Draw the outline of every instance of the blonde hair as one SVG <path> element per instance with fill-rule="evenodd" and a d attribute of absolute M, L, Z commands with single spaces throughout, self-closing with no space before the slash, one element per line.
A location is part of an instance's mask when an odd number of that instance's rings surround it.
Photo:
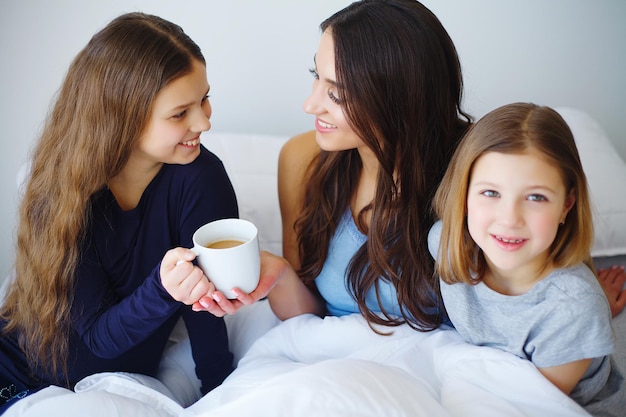
<path fill-rule="evenodd" d="M 31 173 L 20 208 L 15 266 L 16 278 L 8 294 L 0 315 L 8 322 L 4 332 L 18 332 L 20 346 L 32 367 L 40 367 L 54 375 L 61 371 L 67 375 L 67 355 L 75 268 L 81 257 L 81 245 L 89 222 L 90 198 L 107 184 L 123 167 L 149 119 L 155 95 L 168 83 L 190 72 L 194 61 L 205 62 L 200 49 L 178 26 L 158 17 L 141 13 L 129 13 L 116 18 L 94 36 L 72 62 L 44 128 L 33 156 Z"/>
<path fill-rule="evenodd" d="M 593 237 L 592 214 L 586 178 L 571 130 L 559 114 L 549 107 L 542 107 L 529 103 L 513 103 L 494 110 L 482 118 L 468 131 L 456 151 L 434 199 L 433 206 L 437 216 L 443 221 L 436 271 L 443 281 L 448 283 L 461 282 L 470 284 L 480 282 L 487 268 L 484 256 L 469 234 L 466 221 L 466 205 L 469 182 L 474 163 L 482 155 L 489 152 L 509 154 L 521 154 L 534 149 L 560 170 L 566 190 L 574 193 L 575 202 L 568 214 L 564 224 L 560 226 L 554 241 L 549 249 L 548 264 L 558 268 L 571 266 L 584 262 L 594 270 L 590 254 Z"/>

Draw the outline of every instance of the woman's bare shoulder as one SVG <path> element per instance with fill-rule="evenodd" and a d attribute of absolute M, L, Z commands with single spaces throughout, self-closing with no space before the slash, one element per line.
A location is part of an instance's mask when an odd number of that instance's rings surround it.
<path fill-rule="evenodd" d="M 279 177 L 291 177 L 290 181 L 296 178 L 302 179 L 312 160 L 319 154 L 320 150 L 315 138 L 315 131 L 309 131 L 290 138 L 282 147 L 279 156 Z"/>
<path fill-rule="evenodd" d="M 297 239 L 294 229 L 294 225 L 302 210 L 309 168 L 315 156 L 321 151 L 315 139 L 315 131 L 311 131 L 300 134 L 289 139 L 282 147 L 279 158 L 278 171 L 278 193 L 283 229 L 283 255 L 296 269 L 300 265 Z"/>
<path fill-rule="evenodd" d="M 315 138 L 315 131 L 309 131 L 297 135 L 290 138 L 283 146 L 280 153 L 280 159 L 283 160 L 301 163 L 306 161 L 310 162 L 319 152 L 320 150 Z"/>

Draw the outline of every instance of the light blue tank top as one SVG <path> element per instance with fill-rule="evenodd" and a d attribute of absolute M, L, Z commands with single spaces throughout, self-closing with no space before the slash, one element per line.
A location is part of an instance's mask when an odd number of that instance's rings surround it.
<path fill-rule="evenodd" d="M 358 306 L 347 288 L 347 279 L 346 274 L 349 263 L 359 248 L 367 241 L 367 237 L 359 231 L 354 221 L 350 210 L 346 210 L 340 221 L 336 231 L 330 243 L 328 255 L 321 271 L 315 281 L 317 288 L 326 302 L 328 315 L 340 316 L 359 312 Z M 397 316 L 401 315 L 398 303 L 395 287 L 385 280 L 379 279 L 378 284 L 381 301 L 386 312 Z M 382 312 L 376 298 L 375 288 L 371 288 L 366 297 L 366 303 L 370 310 L 377 312 Z"/>

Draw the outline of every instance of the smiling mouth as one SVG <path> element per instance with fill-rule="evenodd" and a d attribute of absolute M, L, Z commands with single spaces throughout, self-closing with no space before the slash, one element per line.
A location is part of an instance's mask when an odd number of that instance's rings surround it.
<path fill-rule="evenodd" d="M 336 128 L 336 126 L 322 121 L 323 120 L 318 119 L 318 123 L 320 127 L 327 129 L 331 129 Z"/>
<path fill-rule="evenodd" d="M 501 242 L 509 244 L 518 244 L 523 242 L 525 240 L 523 239 L 508 239 L 501 236 L 494 235 L 495 239 L 496 239 Z"/>
<path fill-rule="evenodd" d="M 200 138 L 196 138 L 185 142 L 180 143 L 185 146 L 197 146 L 200 142 Z"/>

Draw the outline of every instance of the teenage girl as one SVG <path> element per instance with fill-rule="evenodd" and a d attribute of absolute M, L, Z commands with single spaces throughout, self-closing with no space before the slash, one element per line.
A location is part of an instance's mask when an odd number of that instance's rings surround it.
<path fill-rule="evenodd" d="M 189 333 L 197 372 L 204 393 L 218 385 L 233 370 L 224 321 L 211 314 L 193 311 L 190 305 L 215 288 L 193 263 L 192 234 L 200 226 L 215 219 L 238 216 L 237 204 L 231 183 L 220 160 L 200 145 L 200 134 L 210 129 L 211 106 L 204 58 L 198 46 L 176 25 L 153 15 L 133 13 L 120 16 L 95 35 L 72 63 L 32 158 L 32 168 L 20 210 L 14 281 L 0 313 L 0 412 L 15 401 L 49 385 L 71 387 L 84 376 L 105 371 L 125 371 L 155 376 L 166 342 L 176 322 L 182 317 Z"/>

